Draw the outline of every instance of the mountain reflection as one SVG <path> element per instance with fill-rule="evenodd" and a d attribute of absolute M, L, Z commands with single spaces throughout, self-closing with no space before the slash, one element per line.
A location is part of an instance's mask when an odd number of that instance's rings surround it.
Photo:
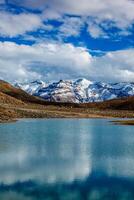
<path fill-rule="evenodd" d="M 73 184 L 76 182 L 92 185 L 95 179 L 102 178 L 101 184 L 110 178 L 131 178 L 132 181 L 134 177 L 134 158 L 133 154 L 134 150 L 134 137 L 130 127 L 123 127 L 110 125 L 104 120 L 57 120 L 24 120 L 14 124 L 0 125 L 0 176 L 1 190 L 5 191 L 7 186 L 15 188 L 13 192 L 9 191 L 5 193 L 0 193 L 0 199 L 9 199 L 3 195 L 12 196 L 12 199 L 31 199 L 31 197 L 24 198 L 25 194 L 20 194 L 19 198 L 16 192 L 17 184 L 22 183 L 21 190 L 27 186 L 24 184 L 30 181 L 33 185 L 29 186 L 33 188 L 36 184 L 36 189 L 43 184 L 48 184 L 52 186 L 55 184 Z"/>

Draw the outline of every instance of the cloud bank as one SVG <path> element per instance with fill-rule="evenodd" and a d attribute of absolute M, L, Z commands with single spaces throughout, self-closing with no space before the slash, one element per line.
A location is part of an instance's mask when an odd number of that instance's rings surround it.
<path fill-rule="evenodd" d="M 3 79 L 13 81 L 22 81 L 44 78 L 48 80 L 71 79 L 79 77 L 85 77 L 92 80 L 101 81 L 113 82 L 114 81 L 134 81 L 134 49 L 122 50 L 113 52 L 109 52 L 104 55 L 99 57 L 91 55 L 86 48 L 80 47 L 75 47 L 74 45 L 70 44 L 57 43 L 53 42 L 49 43 L 43 43 L 35 44 L 31 46 L 27 45 L 18 45 L 12 42 L 0 42 L 0 78 Z"/>

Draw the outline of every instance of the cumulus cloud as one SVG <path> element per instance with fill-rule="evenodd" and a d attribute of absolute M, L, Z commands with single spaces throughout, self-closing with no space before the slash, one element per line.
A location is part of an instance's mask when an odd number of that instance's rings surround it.
<path fill-rule="evenodd" d="M 83 74 L 87 72 L 88 71 L 88 67 L 91 61 L 91 57 L 88 53 L 85 48 L 79 47 L 74 47 L 73 45 L 69 44 L 44 43 L 40 44 L 36 44 L 32 46 L 24 45 L 18 45 L 12 42 L 6 42 L 2 43 L 1 41 L 0 46 L 0 70 L 1 78 L 8 80 L 12 80 L 19 79 L 21 80 L 41 78 L 41 76 L 51 79 L 55 77 L 58 79 L 61 78 L 65 78 L 66 76 L 67 75 L 71 77 L 71 73 L 77 73 Z"/>
<path fill-rule="evenodd" d="M 31 46 L 25 45 L 18 45 L 12 42 L 0 42 L 0 72 L 1 78 L 10 81 L 21 81 L 37 79 L 41 78 L 42 79 L 54 80 L 65 79 L 71 79 L 81 77 L 85 77 L 97 81 L 105 81 L 109 82 L 120 81 L 134 81 L 134 49 L 130 49 L 106 53 L 105 55 L 99 57 L 93 56 L 88 52 L 86 48 L 80 47 L 76 47 L 72 44 L 56 43 L 52 42 L 35 44 Z"/>
<path fill-rule="evenodd" d="M 18 35 L 23 34 L 28 31 L 31 31 L 38 28 L 42 26 L 42 23 L 40 17 L 38 15 L 25 13 L 17 14 L 13 14 L 6 12 L 0 12 L 0 35 L 4 36 L 8 36 L 10 37 Z"/>

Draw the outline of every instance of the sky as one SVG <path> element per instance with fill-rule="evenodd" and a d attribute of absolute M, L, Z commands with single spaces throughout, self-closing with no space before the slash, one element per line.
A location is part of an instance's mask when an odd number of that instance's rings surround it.
<path fill-rule="evenodd" d="M 31 81 L 37 79 L 41 79 L 45 81 L 54 81 L 62 79 L 69 79 L 86 78 L 92 81 L 114 82 L 125 81 L 125 82 L 134 81 L 134 0 L 47 0 L 0 0 L 0 78 L 10 82 L 22 82 Z"/>

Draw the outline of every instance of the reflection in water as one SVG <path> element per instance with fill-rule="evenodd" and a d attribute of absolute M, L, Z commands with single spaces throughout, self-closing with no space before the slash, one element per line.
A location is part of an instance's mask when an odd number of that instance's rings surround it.
<path fill-rule="evenodd" d="M 77 132 L 71 132 L 60 123 L 58 124 L 54 122 L 54 126 L 50 131 L 51 124 L 46 122 L 42 128 L 42 123 L 41 123 L 37 132 L 37 127 L 30 127 L 32 123 L 26 123 L 26 129 L 22 129 L 22 132 L 15 134 L 14 131 L 6 133 L 1 134 L 1 140 L 0 142 L 4 148 L 0 148 L 0 169 L 1 181 L 5 183 L 13 183 L 20 180 L 25 181 L 31 179 L 37 180 L 45 182 L 70 182 L 76 179 L 82 179 L 88 176 L 91 170 L 90 153 L 91 143 L 90 145 L 91 140 L 90 136 L 86 132 L 82 134 L 81 129 Z M 81 121 L 81 127 L 83 127 Z M 18 124 L 19 127 L 22 124 Z M 32 128 L 30 132 L 28 131 Z M 55 128 L 56 125 L 57 131 Z M 69 128 L 73 128 L 72 126 Z"/>
<path fill-rule="evenodd" d="M 28 200 L 32 199 L 70 199 L 96 199 L 119 199 L 134 199 L 133 193 L 134 167 L 134 137 L 132 127 L 126 126 L 115 126 L 110 124 L 105 120 L 68 120 L 52 119 L 50 120 L 25 120 L 12 124 L 8 124 L 0 125 L 0 192 L 0 199 L 14 199 L 12 200 L 24 199 Z"/>

